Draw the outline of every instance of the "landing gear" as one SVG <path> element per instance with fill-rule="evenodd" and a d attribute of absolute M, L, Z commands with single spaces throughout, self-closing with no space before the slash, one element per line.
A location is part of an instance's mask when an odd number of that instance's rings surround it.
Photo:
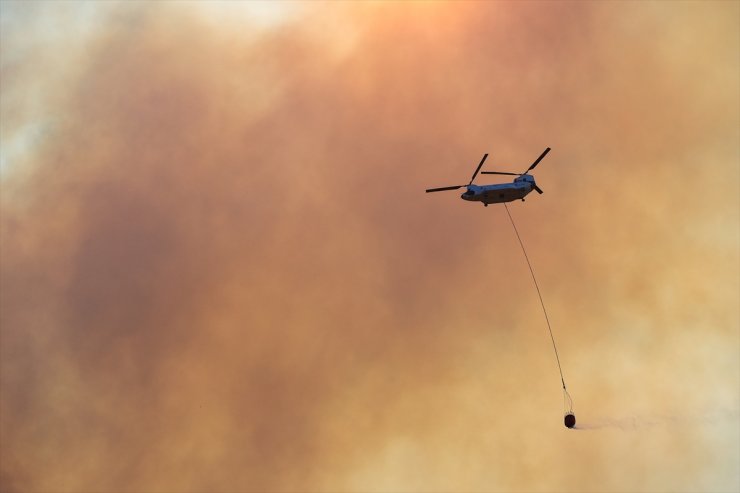
<path fill-rule="evenodd" d="M 489 204 L 488 203 L 484 203 L 482 204 L 486 207 L 488 207 Z"/>

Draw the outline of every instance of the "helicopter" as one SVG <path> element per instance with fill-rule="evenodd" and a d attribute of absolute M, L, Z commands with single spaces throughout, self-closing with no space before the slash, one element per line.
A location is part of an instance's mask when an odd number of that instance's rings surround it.
<path fill-rule="evenodd" d="M 537 186 L 533 176 L 528 173 L 538 165 L 551 149 L 549 147 L 522 173 L 484 171 L 480 174 L 512 175 L 517 177 L 510 183 L 483 185 L 473 185 L 473 182 L 487 158 L 487 152 L 483 157 L 467 185 L 461 185 L 427 189 L 426 193 L 452 190 L 456 190 L 465 187 L 466 191 L 461 196 L 462 200 L 482 202 L 484 206 L 494 203 L 504 203 L 520 199 L 524 202 L 524 197 L 533 190 L 542 195 L 543 191 Z"/>

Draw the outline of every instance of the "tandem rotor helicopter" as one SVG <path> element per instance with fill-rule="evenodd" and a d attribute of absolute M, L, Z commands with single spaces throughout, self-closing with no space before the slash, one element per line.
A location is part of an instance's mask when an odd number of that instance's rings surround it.
<path fill-rule="evenodd" d="M 473 182 L 487 158 L 488 154 L 484 154 L 470 181 L 467 185 L 450 186 L 444 187 L 427 189 L 426 193 L 452 190 L 456 190 L 465 187 L 466 191 L 461 196 L 462 200 L 482 202 L 484 206 L 494 203 L 503 203 L 521 199 L 523 202 L 525 196 L 534 190 L 540 194 L 544 193 L 536 184 L 533 176 L 527 173 L 535 168 L 551 149 L 548 147 L 529 167 L 526 171 L 520 173 L 489 171 L 484 171 L 480 174 L 512 175 L 517 176 L 512 183 L 495 184 L 485 185 L 473 185 Z"/>
<path fill-rule="evenodd" d="M 487 158 L 487 152 L 483 157 L 472 176 L 470 182 L 466 185 L 460 185 L 426 189 L 426 193 L 461 189 L 466 187 L 466 191 L 460 196 L 463 200 L 483 203 L 486 207 L 493 203 L 504 203 L 504 206 L 522 250 L 533 280 L 545 318 L 555 354 L 562 385 L 564 402 L 564 425 L 568 428 L 574 428 L 576 424 L 576 418 L 573 412 L 573 402 L 567 389 L 551 326 L 535 275 L 534 271 L 528 257 L 523 243 L 506 203 L 519 199 L 524 201 L 524 197 L 534 190 L 540 194 L 544 192 L 537 186 L 533 176 L 529 174 L 544 158 L 551 149 L 547 147 L 542 153 L 524 172 L 520 173 L 489 171 L 484 171 L 480 174 L 512 175 L 517 177 L 510 183 L 483 185 L 472 185 L 475 179 Z"/>

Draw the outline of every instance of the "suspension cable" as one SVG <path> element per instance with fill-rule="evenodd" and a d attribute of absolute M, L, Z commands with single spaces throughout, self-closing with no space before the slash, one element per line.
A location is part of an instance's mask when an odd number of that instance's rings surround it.
<path fill-rule="evenodd" d="M 571 397 L 567 390 L 557 349 L 550 323 L 539 287 L 531 264 L 521 238 L 506 203 L 503 203 L 522 250 L 533 280 L 545 318 L 555 354 L 558 367 L 561 379 L 562 386 L 564 394 L 564 407 L 570 412 L 572 412 L 573 402 Z"/>

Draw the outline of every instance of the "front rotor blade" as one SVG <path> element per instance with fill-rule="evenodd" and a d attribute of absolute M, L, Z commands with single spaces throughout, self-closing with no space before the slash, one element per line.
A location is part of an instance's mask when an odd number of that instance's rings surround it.
<path fill-rule="evenodd" d="M 537 185 L 533 185 L 532 188 L 540 194 L 543 194 L 543 192 Z"/>
<path fill-rule="evenodd" d="M 481 174 L 488 174 L 505 175 L 520 176 L 520 173 L 503 172 L 487 171 L 482 171 Z"/>
<path fill-rule="evenodd" d="M 456 190 L 460 188 L 467 186 L 465 185 L 462 185 L 458 186 L 454 186 L 442 187 L 438 188 L 426 189 L 426 193 L 444 191 L 452 190 Z"/>
<path fill-rule="evenodd" d="M 475 171 L 468 185 L 472 184 L 472 183 L 480 170 L 483 164 L 487 158 L 488 154 L 486 152 L 483 157 Z"/>
<path fill-rule="evenodd" d="M 525 173 L 535 168 L 539 163 L 547 154 L 551 149 L 549 147 L 545 149 L 545 150 L 535 161 L 527 170 Z"/>

